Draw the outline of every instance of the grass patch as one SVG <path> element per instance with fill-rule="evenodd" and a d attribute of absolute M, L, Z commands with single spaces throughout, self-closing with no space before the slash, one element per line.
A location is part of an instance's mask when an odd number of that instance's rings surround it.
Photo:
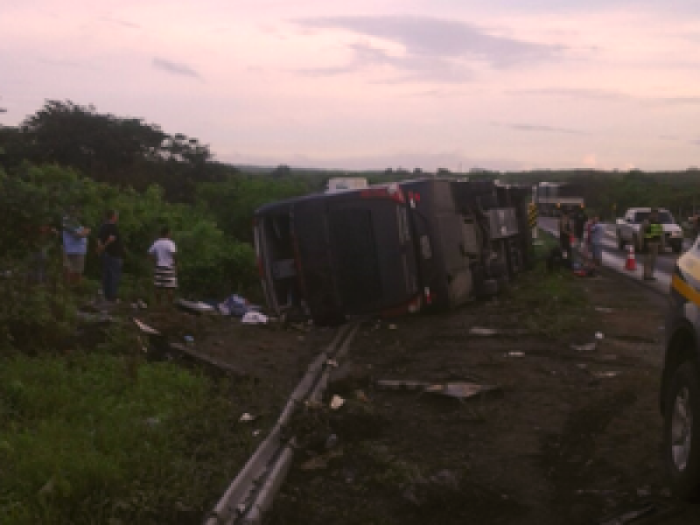
<path fill-rule="evenodd" d="M 6 525 L 83 523 L 104 524 L 198 523 L 220 495 L 251 452 L 253 445 L 249 427 L 236 426 L 236 417 L 255 395 L 251 385 L 233 385 L 224 381 L 217 383 L 206 377 L 168 364 L 138 364 L 136 378 L 129 372 L 126 360 L 121 356 L 77 354 L 67 358 L 50 357 L 32 358 L 21 355 L 3 361 L 0 375 L 0 522 Z"/>
<path fill-rule="evenodd" d="M 547 271 L 546 260 L 551 250 L 558 245 L 558 240 L 545 232 L 538 235 L 541 243 L 535 247 L 536 264 L 534 269 L 519 276 L 516 288 L 508 293 L 509 299 L 520 308 L 522 327 L 533 333 L 553 337 L 560 337 L 572 331 L 581 329 L 586 321 L 582 314 L 590 305 L 586 294 L 582 293 L 581 284 L 583 278 L 575 276 L 570 270 L 564 268 L 551 271 Z"/>

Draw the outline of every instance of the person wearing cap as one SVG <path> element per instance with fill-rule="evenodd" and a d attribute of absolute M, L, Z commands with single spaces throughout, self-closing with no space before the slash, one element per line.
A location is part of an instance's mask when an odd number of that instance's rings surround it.
<path fill-rule="evenodd" d="M 646 251 L 644 259 L 644 263 L 643 280 L 655 280 L 654 273 L 655 266 L 659 251 L 663 249 L 664 235 L 663 227 L 660 221 L 657 208 L 652 208 L 649 217 L 642 222 L 641 231 Z"/>

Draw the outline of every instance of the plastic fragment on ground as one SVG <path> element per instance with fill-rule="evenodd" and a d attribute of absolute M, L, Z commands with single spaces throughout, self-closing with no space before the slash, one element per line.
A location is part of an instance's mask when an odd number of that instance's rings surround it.
<path fill-rule="evenodd" d="M 487 393 L 500 390 L 499 386 L 491 385 L 482 385 L 473 383 L 457 382 L 452 382 L 454 383 L 435 384 L 425 388 L 425 392 L 428 393 L 437 394 L 458 399 L 464 399 L 473 397 Z"/>
<path fill-rule="evenodd" d="M 497 334 L 498 332 L 497 330 L 489 328 L 478 327 L 474 327 L 470 329 L 469 333 L 470 335 L 487 336 L 492 336 Z"/>
<path fill-rule="evenodd" d="M 337 395 L 334 395 L 331 400 L 330 403 L 330 407 L 332 410 L 336 410 L 340 408 L 344 405 L 345 401 L 343 398 Z"/>
<path fill-rule="evenodd" d="M 268 320 L 267 316 L 259 312 L 255 311 L 249 311 L 242 317 L 241 322 L 245 324 L 267 324 Z"/>
<path fill-rule="evenodd" d="M 581 352 L 586 352 L 595 351 L 597 346 L 596 342 L 591 342 L 593 343 L 589 343 L 580 345 L 571 344 L 571 349 Z"/>

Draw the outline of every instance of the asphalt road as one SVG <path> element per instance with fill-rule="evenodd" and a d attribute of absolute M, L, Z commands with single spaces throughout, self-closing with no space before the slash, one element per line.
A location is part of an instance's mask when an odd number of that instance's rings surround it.
<path fill-rule="evenodd" d="M 628 253 L 619 249 L 617 244 L 614 224 L 606 224 L 606 235 L 603 248 L 603 265 L 608 267 L 628 276 L 628 277 L 642 281 L 643 254 L 636 254 L 636 271 L 625 270 L 625 265 Z M 645 285 L 665 293 L 669 290 L 672 273 L 676 261 L 679 256 L 668 249 L 658 257 L 654 274 L 656 281 L 643 281 Z M 545 231 L 558 235 L 557 218 L 539 217 L 538 226 Z M 689 241 L 686 240 L 685 250 L 690 247 Z"/>

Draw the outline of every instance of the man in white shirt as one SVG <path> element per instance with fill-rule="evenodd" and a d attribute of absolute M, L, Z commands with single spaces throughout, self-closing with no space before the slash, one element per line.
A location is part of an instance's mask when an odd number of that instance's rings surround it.
<path fill-rule="evenodd" d="M 175 243 L 170 238 L 170 229 L 167 227 L 162 227 L 160 234 L 160 238 L 155 241 L 148 251 L 148 253 L 153 260 L 155 265 L 154 272 L 154 277 L 155 299 L 157 304 L 161 304 L 161 295 L 166 294 L 169 302 L 171 305 L 173 301 L 174 290 L 177 289 L 177 279 L 175 255 L 177 251 Z"/>

